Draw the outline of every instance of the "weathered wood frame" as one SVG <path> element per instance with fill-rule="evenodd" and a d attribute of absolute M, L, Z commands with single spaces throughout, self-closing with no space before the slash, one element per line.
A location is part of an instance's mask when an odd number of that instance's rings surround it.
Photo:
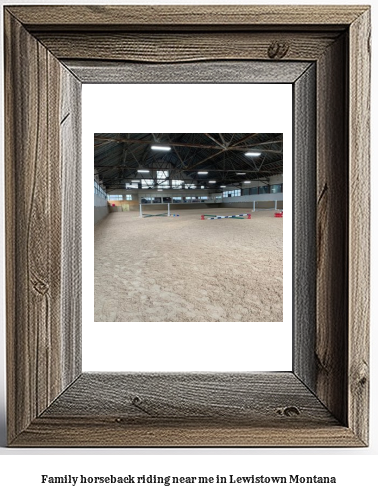
<path fill-rule="evenodd" d="M 369 158 L 370 10 L 363 6 L 142 6 L 10 6 L 4 8 L 5 32 L 5 126 L 7 302 L 7 374 L 8 442 L 10 446 L 366 446 L 368 442 L 369 220 Z M 293 372 L 283 373 L 255 373 L 107 374 L 81 373 L 80 219 L 77 214 L 80 184 L 80 88 L 83 81 L 128 81 L 144 73 L 143 82 L 151 81 L 146 63 L 154 63 L 154 69 L 169 62 L 173 72 L 187 62 L 218 61 L 254 61 L 281 64 L 308 61 L 308 68 L 293 83 L 296 117 L 295 124 L 294 283 L 295 287 Z M 228 70 L 233 81 L 244 78 L 230 64 Z M 210 82 L 214 77 L 214 68 L 210 70 Z"/>

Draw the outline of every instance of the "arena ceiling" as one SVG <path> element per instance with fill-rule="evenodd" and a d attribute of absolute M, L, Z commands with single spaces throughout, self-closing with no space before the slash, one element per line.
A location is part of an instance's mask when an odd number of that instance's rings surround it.
<path fill-rule="evenodd" d="M 215 133 L 151 133 L 145 134 L 129 133 L 99 133 L 94 135 L 94 162 L 95 172 L 107 191 L 123 188 L 134 179 L 154 176 L 152 172 L 162 170 L 169 171 L 169 179 L 190 180 L 193 184 L 216 189 L 225 184 L 238 186 L 245 180 L 264 180 L 273 175 L 283 173 L 283 133 L 241 133 L 237 134 Z M 169 151 L 152 149 L 151 146 L 170 147 Z M 138 170 L 148 170 L 150 173 L 138 173 Z M 207 175 L 198 173 L 208 171 Z M 246 153 L 255 153 L 247 157 Z M 209 179 L 215 182 L 209 184 Z"/>

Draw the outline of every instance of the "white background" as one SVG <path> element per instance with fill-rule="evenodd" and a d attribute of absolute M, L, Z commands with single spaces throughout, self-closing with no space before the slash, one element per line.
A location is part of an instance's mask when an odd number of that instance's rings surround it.
<path fill-rule="evenodd" d="M 292 219 L 291 215 L 292 143 L 292 84 L 261 84 L 247 85 L 219 84 L 172 84 L 136 85 L 83 85 L 83 256 L 83 298 L 83 371 L 290 371 L 292 366 Z M 274 323 L 152 323 L 101 323 L 93 321 L 93 224 L 92 189 L 93 167 L 93 136 L 95 132 L 149 133 L 153 132 L 200 132 L 204 130 L 229 133 L 247 133 L 259 131 L 265 133 L 283 133 L 285 187 L 284 252 L 284 322 Z M 226 100 L 232 94 L 232 103 Z M 173 217 L 171 223 L 176 224 Z"/>
<path fill-rule="evenodd" d="M 261 498 L 261 492 L 269 497 L 282 498 L 318 500 L 319 496 L 325 499 L 338 497 L 349 500 L 360 497 L 373 498 L 376 493 L 378 419 L 377 402 L 377 343 L 375 334 L 378 325 L 377 306 L 377 263 L 372 259 L 372 310 L 371 373 L 372 377 L 371 392 L 371 445 L 366 449 L 188 449 L 174 450 L 170 449 L 38 450 L 10 450 L 0 447 L 0 492 L 5 498 L 27 496 L 42 499 L 66 499 L 68 494 L 72 499 L 82 498 L 85 491 L 93 496 L 106 495 L 116 500 L 127 498 L 131 493 L 141 498 L 175 498 L 179 495 L 183 498 L 208 498 L 212 493 L 224 497 L 234 495 L 241 499 Z M 203 487 L 181 486 L 180 490 L 161 486 L 150 486 L 142 489 L 113 487 L 93 487 L 85 490 L 70 486 L 41 486 L 40 474 L 60 475 L 81 473 L 94 475 L 119 474 L 210 475 L 214 473 L 248 475 L 252 473 L 270 475 L 300 474 L 305 475 L 336 475 L 338 481 L 336 485 L 302 485 L 268 486 L 262 487 L 247 485 L 219 487 L 215 490 L 207 486 Z M 372 191 L 372 256 L 377 255 L 377 224 L 373 215 L 378 213 L 377 195 Z M 372 92 L 372 137 L 378 137 L 377 116 L 378 111 L 376 93 Z M 376 71 L 377 37 L 373 28 L 373 62 L 372 89 L 377 89 Z M 1 409 L 1 445 L 5 444 L 4 425 L 4 403 Z M 372 167 L 378 164 L 376 140 L 372 145 Z M 323 4 L 366 4 L 358 1 L 353 2 L 332 0 Z M 378 186 L 377 169 L 372 168 L 371 185 Z M 206 0 L 206 4 L 237 4 L 249 2 L 227 2 Z M 377 24 L 378 17 L 374 8 L 372 13 L 373 27 Z M 5 340 L 3 334 L 1 346 L 4 355 Z M 292 4 L 313 4 L 314 2 L 292 2 Z M 67 1 L 63 4 L 90 2 Z M 4 372 L 0 388 L 4 389 Z M 12 4 L 25 3 L 12 0 Z M 288 3 L 276 0 L 276 4 Z M 0 269 L 4 277 L 3 263 Z M 270 3 L 259 0 L 259 4 Z M 91 0 L 92 4 L 102 3 Z"/>

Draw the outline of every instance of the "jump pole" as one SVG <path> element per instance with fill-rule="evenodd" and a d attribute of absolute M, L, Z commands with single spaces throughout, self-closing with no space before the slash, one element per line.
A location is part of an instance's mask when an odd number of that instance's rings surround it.
<path fill-rule="evenodd" d="M 277 200 L 275 200 L 275 204 L 274 209 L 277 210 Z"/>
<path fill-rule="evenodd" d="M 142 204 L 140 204 L 140 217 L 142 218 L 143 217 L 142 212 Z"/>
<path fill-rule="evenodd" d="M 168 217 L 170 217 L 170 203 L 168 203 Z"/>
<path fill-rule="evenodd" d="M 210 216 L 206 219 L 205 219 L 206 215 L 201 215 L 201 220 L 207 220 L 224 219 L 234 218 L 234 219 L 238 218 L 239 219 L 244 217 L 247 216 L 247 219 L 243 219 L 245 220 L 251 220 L 251 215 L 250 213 L 246 213 L 244 214 L 239 214 L 227 216 Z"/>
<path fill-rule="evenodd" d="M 253 212 L 255 212 L 255 208 L 256 202 L 254 199 L 253 204 Z"/>

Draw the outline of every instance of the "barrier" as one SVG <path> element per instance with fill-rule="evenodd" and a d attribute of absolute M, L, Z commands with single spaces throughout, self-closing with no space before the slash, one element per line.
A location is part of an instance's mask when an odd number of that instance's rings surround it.
<path fill-rule="evenodd" d="M 283 211 L 279 212 L 275 212 L 274 217 L 279 218 L 283 218 Z"/>
<path fill-rule="evenodd" d="M 144 214 L 142 213 L 143 218 L 154 217 L 170 217 L 168 216 L 175 217 L 179 217 L 179 214 L 172 214 L 168 215 L 168 213 L 154 214 Z"/>
<path fill-rule="evenodd" d="M 168 212 L 167 213 L 153 214 L 151 213 L 147 214 L 143 214 L 142 209 L 142 204 L 140 204 L 140 216 L 141 218 L 154 217 L 162 217 L 168 216 L 168 217 L 172 216 L 175 217 L 179 217 L 179 214 L 171 214 L 170 209 L 170 203 L 167 204 L 168 208 Z"/>
<path fill-rule="evenodd" d="M 150 217 L 156 217 L 167 216 L 167 213 L 157 214 L 144 214 L 142 213 L 143 218 Z"/>
<path fill-rule="evenodd" d="M 251 218 L 251 214 L 249 213 L 245 213 L 247 214 L 241 214 L 225 216 L 209 215 L 203 214 L 205 215 L 201 215 L 201 220 L 205 220 L 224 219 L 230 218 L 233 219 L 241 219 L 245 220 L 252 219 Z M 245 219 L 245 216 L 247 216 L 247 218 Z M 204 218 L 207 217 L 206 219 Z"/>

